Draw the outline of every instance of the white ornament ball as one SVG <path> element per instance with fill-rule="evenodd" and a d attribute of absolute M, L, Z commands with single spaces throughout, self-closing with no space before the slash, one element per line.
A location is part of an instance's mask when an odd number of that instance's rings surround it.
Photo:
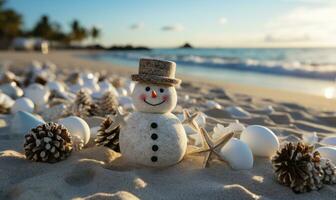
<path fill-rule="evenodd" d="M 42 106 L 46 104 L 49 98 L 50 94 L 50 92 L 48 88 L 36 83 L 34 84 L 32 84 L 27 87 L 24 92 L 24 96 L 27 97 L 33 101 L 36 106 Z"/>
<path fill-rule="evenodd" d="M 47 83 L 47 87 L 48 87 L 50 91 L 54 91 L 63 92 L 65 91 L 64 86 L 63 84 L 57 81 L 51 81 Z"/>
<path fill-rule="evenodd" d="M 9 96 L 1 92 L 0 93 L 0 104 L 7 108 L 9 108 L 13 106 L 15 101 Z"/>
<path fill-rule="evenodd" d="M 82 86 L 83 88 L 91 90 L 93 92 L 98 92 L 100 89 L 99 85 L 97 83 L 91 82 L 84 82 L 83 86 Z"/>
<path fill-rule="evenodd" d="M 78 91 L 82 89 L 82 85 L 80 84 L 72 84 L 74 85 L 69 85 L 68 87 L 70 92 L 76 94 Z M 90 93 L 93 93 L 91 91 L 90 89 Z"/>
<path fill-rule="evenodd" d="M 16 99 L 14 104 L 11 108 L 11 113 L 14 114 L 19 111 L 25 111 L 31 113 L 34 111 L 34 104 L 29 98 L 23 97 L 18 99 Z"/>
<path fill-rule="evenodd" d="M 221 158 L 228 162 L 231 167 L 236 170 L 244 170 L 251 169 L 253 166 L 253 155 L 251 150 L 247 144 L 246 144 L 242 141 L 235 138 L 232 138 L 228 143 L 224 145 L 220 152 Z"/>
<path fill-rule="evenodd" d="M 12 98 L 14 98 L 14 99 L 22 96 L 23 95 L 23 91 L 20 87 L 19 88 L 15 82 L 11 82 L 11 83 L 1 85 L 0 88 L 1 91 L 6 94 Z"/>
<path fill-rule="evenodd" d="M 97 92 L 101 89 L 100 88 L 97 82 L 98 81 L 98 77 L 91 73 L 83 73 L 81 76 L 83 80 L 83 88 L 85 88 L 89 89 L 93 92 Z"/>
<path fill-rule="evenodd" d="M 89 142 L 90 136 L 90 128 L 86 122 L 82 119 L 76 116 L 71 116 L 59 120 L 59 123 L 65 126 L 68 130 L 72 136 L 77 136 L 84 140 L 84 144 L 87 144 Z"/>
<path fill-rule="evenodd" d="M 36 116 L 30 113 L 23 111 L 19 111 L 15 113 L 11 121 L 10 129 L 11 131 L 12 132 L 16 134 L 21 134 L 25 135 L 26 134 L 33 128 L 37 126 L 45 123 L 45 121 L 38 116 Z"/>
<path fill-rule="evenodd" d="M 115 88 L 109 81 L 105 80 L 98 83 L 98 84 L 100 88 L 100 92 L 103 93 L 110 92 L 108 91 L 112 92 L 113 95 L 117 96 L 119 95 L 116 89 Z"/>
<path fill-rule="evenodd" d="M 321 155 L 322 158 L 326 158 L 330 160 L 335 164 L 336 164 L 336 147 L 320 147 L 315 150 L 318 151 Z"/>
<path fill-rule="evenodd" d="M 248 145 L 252 151 L 254 156 L 269 157 L 273 156 L 279 148 L 279 141 L 276 135 L 268 128 L 263 126 L 257 125 L 251 125 L 246 128 L 242 133 L 240 137 L 240 139 Z"/>
<path fill-rule="evenodd" d="M 207 100 L 206 102 L 206 106 L 210 109 L 221 109 L 222 107 L 220 104 L 212 100 Z"/>

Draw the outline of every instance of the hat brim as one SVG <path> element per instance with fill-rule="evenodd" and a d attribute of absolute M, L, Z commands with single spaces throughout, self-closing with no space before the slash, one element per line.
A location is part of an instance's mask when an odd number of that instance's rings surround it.
<path fill-rule="evenodd" d="M 151 75 L 143 74 L 133 74 L 132 76 L 132 80 L 134 81 L 150 83 L 155 84 L 167 85 L 172 86 L 177 85 L 181 83 L 181 80 L 177 79 L 164 77 L 160 76 Z"/>

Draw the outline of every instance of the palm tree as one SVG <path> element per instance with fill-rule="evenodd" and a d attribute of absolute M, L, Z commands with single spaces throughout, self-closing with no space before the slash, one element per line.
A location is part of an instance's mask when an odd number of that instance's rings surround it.
<path fill-rule="evenodd" d="M 20 35 L 21 33 L 22 18 L 20 14 L 16 13 L 14 10 L 10 9 L 4 9 L 3 6 L 5 2 L 4 0 L 0 0 L 0 48 L 6 47 L 10 44 L 12 39 Z"/>
<path fill-rule="evenodd" d="M 80 42 L 86 38 L 87 36 L 87 31 L 84 27 L 83 28 L 80 24 L 78 20 L 74 20 L 71 24 L 71 40 Z"/>
<path fill-rule="evenodd" d="M 52 39 L 54 32 L 54 28 L 52 24 L 51 24 L 48 16 L 44 15 L 40 17 L 40 19 L 35 26 L 32 31 L 32 35 L 36 37 L 38 37 L 49 40 Z"/>
<path fill-rule="evenodd" d="M 95 42 L 95 40 L 99 38 L 101 34 L 100 29 L 96 28 L 98 27 L 93 26 L 91 29 L 91 36 L 94 42 Z"/>

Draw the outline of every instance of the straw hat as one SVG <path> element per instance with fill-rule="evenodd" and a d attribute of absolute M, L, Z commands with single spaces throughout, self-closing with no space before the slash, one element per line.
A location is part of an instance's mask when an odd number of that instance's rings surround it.
<path fill-rule="evenodd" d="M 139 70 L 138 74 L 136 74 L 132 75 L 132 80 L 135 81 L 144 82 L 148 83 L 166 85 L 173 86 L 181 83 L 181 80 L 175 78 L 176 67 L 176 63 L 174 62 L 161 60 L 142 58 L 139 63 Z"/>

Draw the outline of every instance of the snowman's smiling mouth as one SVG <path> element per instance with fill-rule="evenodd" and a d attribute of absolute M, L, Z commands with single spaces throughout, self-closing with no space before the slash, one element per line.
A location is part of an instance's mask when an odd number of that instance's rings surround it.
<path fill-rule="evenodd" d="M 162 104 L 167 100 L 163 100 L 162 102 L 155 104 L 149 103 L 148 101 L 144 100 L 145 103 L 152 106 L 157 106 Z"/>

